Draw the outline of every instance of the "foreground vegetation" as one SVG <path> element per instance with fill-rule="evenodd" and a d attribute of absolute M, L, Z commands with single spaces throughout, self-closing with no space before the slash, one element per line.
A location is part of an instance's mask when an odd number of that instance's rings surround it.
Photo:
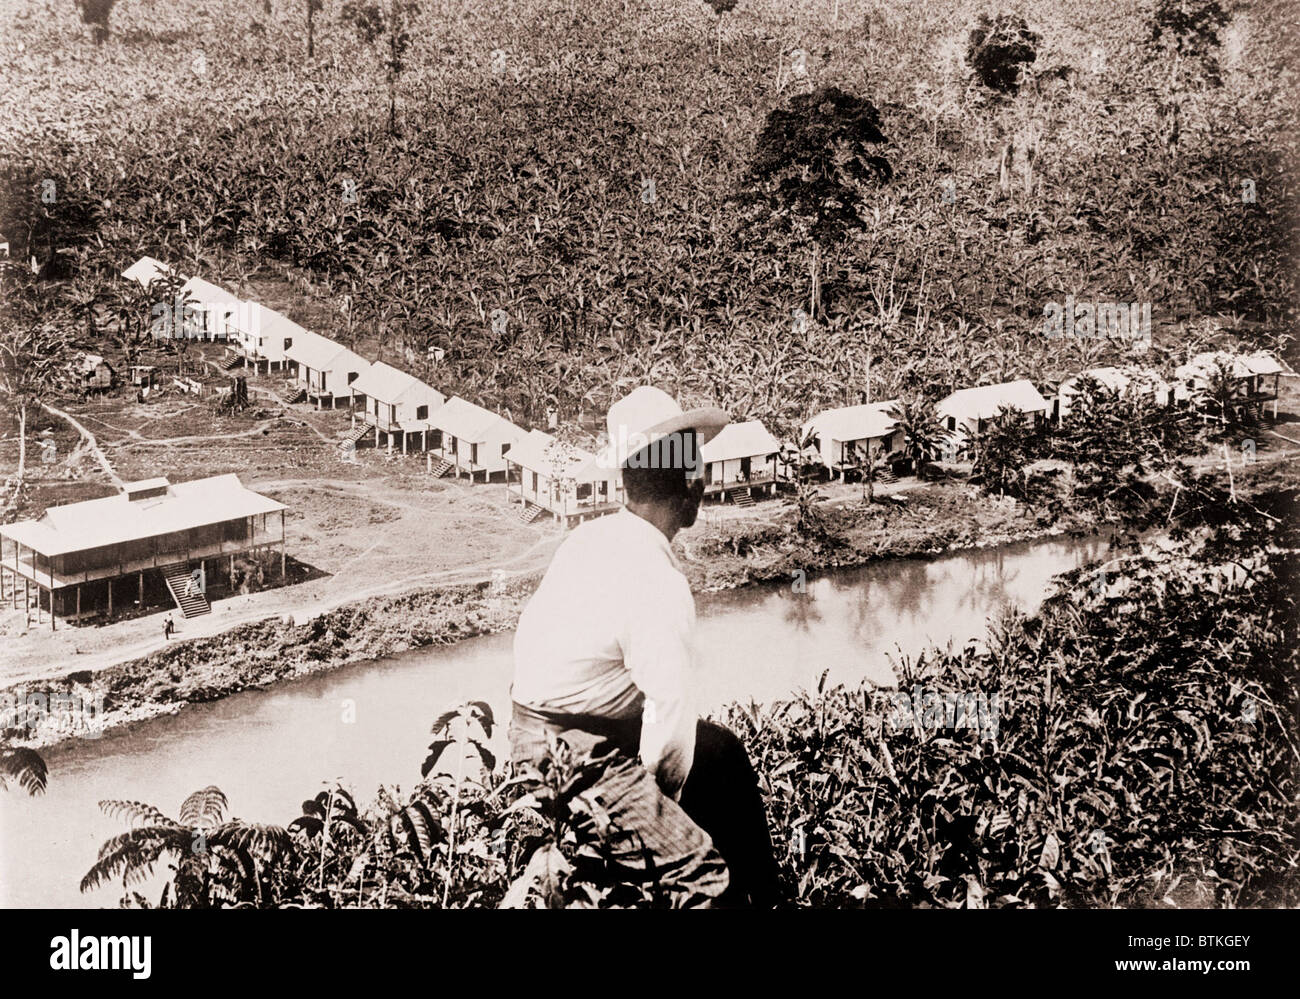
<path fill-rule="evenodd" d="M 759 773 L 791 903 L 814 906 L 1256 906 L 1300 903 L 1297 712 L 1300 708 L 1296 491 L 1235 503 L 1211 478 L 1193 483 L 1189 524 L 1163 543 L 1067 576 L 1036 617 L 995 621 L 984 647 L 929 652 L 900 666 L 899 688 L 999 694 L 1002 707 L 997 734 L 898 720 L 889 691 L 834 687 L 773 704 L 732 706 L 722 718 L 742 736 Z M 558 745 L 547 768 L 510 773 L 485 749 L 495 721 L 486 705 L 474 702 L 437 720 L 422 780 L 408 797 L 385 791 L 366 809 L 343 787 L 320 793 L 285 827 L 250 825 L 228 817 L 225 797 L 214 787 L 195 793 L 175 820 L 142 803 L 105 802 L 132 822 L 130 830 L 106 843 L 83 888 L 125 880 L 124 904 L 153 905 L 129 887 L 161 861 L 173 872 L 159 904 L 192 907 L 241 905 L 326 907 L 665 906 L 674 902 L 657 888 L 611 883 L 603 870 L 602 827 L 577 796 L 595 774 Z"/>

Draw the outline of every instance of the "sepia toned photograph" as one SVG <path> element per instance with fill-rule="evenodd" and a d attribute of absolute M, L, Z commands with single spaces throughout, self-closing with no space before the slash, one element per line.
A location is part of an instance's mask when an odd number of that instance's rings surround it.
<path fill-rule="evenodd" d="M 1294 910 L 1300 903 L 1300 270 L 1300 4 L 1272 0 L 0 0 L 0 910 L 861 910 L 1048 909 L 1150 914 L 1096 953 L 1110 972 L 1249 973 L 1258 935 L 1223 916 L 1202 937 L 1156 918 L 1189 910 Z M 162 939 L 113 937 L 65 914 L 30 957 L 43 968 L 148 978 Z"/>

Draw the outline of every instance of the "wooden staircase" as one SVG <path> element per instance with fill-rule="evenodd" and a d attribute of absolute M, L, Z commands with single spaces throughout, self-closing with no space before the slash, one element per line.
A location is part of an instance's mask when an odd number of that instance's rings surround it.
<path fill-rule="evenodd" d="M 431 466 L 430 473 L 434 478 L 440 478 L 445 476 L 455 467 L 454 463 L 445 459 L 440 459 Z"/>
<path fill-rule="evenodd" d="M 356 445 L 370 431 L 370 427 L 366 424 L 359 424 L 350 430 L 340 442 L 339 446 L 341 450 L 347 448 L 348 445 Z"/>
<path fill-rule="evenodd" d="M 526 524 L 531 524 L 544 512 L 544 508 L 530 501 L 525 501 L 517 514 L 517 518 L 522 522 Z"/>
<path fill-rule="evenodd" d="M 734 490 L 731 495 L 734 503 L 738 506 L 743 507 L 751 507 L 756 504 L 751 492 L 750 487 L 746 486 Z"/>
<path fill-rule="evenodd" d="M 166 566 L 161 569 L 168 588 L 184 618 L 191 618 L 212 612 L 211 606 L 203 594 L 195 593 L 186 596 L 185 592 L 190 579 L 191 571 L 187 563 L 181 562 Z"/>
<path fill-rule="evenodd" d="M 285 389 L 279 396 L 285 404 L 294 404 L 305 400 L 307 396 L 306 389 L 298 385 L 292 385 Z"/>
<path fill-rule="evenodd" d="M 232 354 L 219 363 L 220 371 L 227 372 L 231 371 L 236 367 L 243 363 L 243 357 L 236 354 Z"/>
<path fill-rule="evenodd" d="M 899 480 L 897 475 L 890 468 L 876 471 L 876 483 L 879 484 L 889 485 L 896 484 Z"/>

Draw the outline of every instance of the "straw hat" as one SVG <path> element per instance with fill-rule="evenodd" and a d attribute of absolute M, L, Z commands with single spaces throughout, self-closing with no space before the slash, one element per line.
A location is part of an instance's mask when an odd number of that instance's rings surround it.
<path fill-rule="evenodd" d="M 697 434 L 697 443 L 701 445 L 715 437 L 729 422 L 729 415 L 721 408 L 707 407 L 684 411 L 676 400 L 659 388 L 642 385 L 611 406 L 606 419 L 610 445 L 601 457 L 615 468 L 622 468 L 629 456 L 665 436 L 692 428 Z"/>

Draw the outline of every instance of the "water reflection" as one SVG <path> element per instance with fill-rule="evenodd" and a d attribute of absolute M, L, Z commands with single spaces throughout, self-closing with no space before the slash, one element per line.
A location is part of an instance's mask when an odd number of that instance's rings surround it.
<path fill-rule="evenodd" d="M 352 666 L 264 691 L 249 691 L 50 754 L 51 780 L 47 796 L 31 800 L 11 793 L 0 795 L 0 904 L 7 906 L 113 906 L 121 892 L 110 888 L 82 897 L 76 887 L 104 839 L 122 830 L 120 823 L 99 814 L 99 799 L 122 798 L 152 803 L 171 813 L 189 792 L 211 783 L 226 790 L 234 814 L 250 821 L 287 823 L 329 775 L 338 775 L 367 802 L 381 783 L 410 785 L 418 780 L 431 722 L 444 709 L 469 699 L 485 699 L 504 718 L 511 670 L 511 634 L 499 634 Z M 704 597 L 699 600 L 700 705 L 706 711 L 730 701 L 769 701 L 812 686 L 826 669 L 829 683 L 892 682 L 891 662 L 932 645 L 963 644 L 984 635 L 986 617 L 1010 606 L 1032 611 L 1045 595 L 1050 577 L 1104 552 L 1105 540 L 1043 542 L 931 561 L 897 560 L 807 580 L 807 593 L 795 593 L 789 583 Z M 345 721 L 351 703 L 356 721 Z"/>

